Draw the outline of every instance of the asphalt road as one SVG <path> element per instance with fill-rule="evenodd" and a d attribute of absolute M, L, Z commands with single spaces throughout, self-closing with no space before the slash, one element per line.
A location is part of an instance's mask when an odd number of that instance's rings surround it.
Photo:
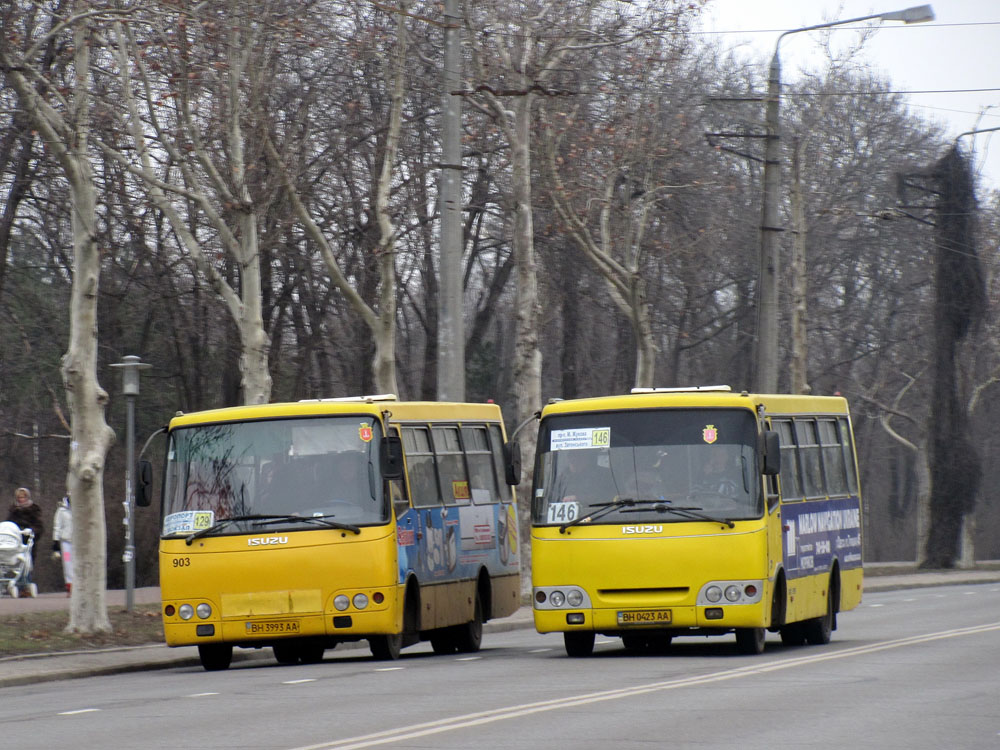
<path fill-rule="evenodd" d="M 785 647 L 771 634 L 764 655 L 739 656 L 730 637 L 677 639 L 667 655 L 637 655 L 624 650 L 619 639 L 600 638 L 593 658 L 567 658 L 558 636 L 536 634 L 529 627 L 488 635 L 480 654 L 437 657 L 425 646 L 407 650 L 397 663 L 373 662 L 363 650 L 331 651 L 321 664 L 281 668 L 269 659 L 240 663 L 224 673 L 205 673 L 197 665 L 0 689 L 0 736 L 5 747 L 274 748 L 292 750 L 384 746 L 400 748 L 571 748 L 578 750 L 669 748 L 831 748 L 840 746 L 921 749 L 996 747 L 1000 732 L 1000 582 L 895 590 L 867 594 L 861 608 L 840 616 L 840 627 L 829 646 Z"/>

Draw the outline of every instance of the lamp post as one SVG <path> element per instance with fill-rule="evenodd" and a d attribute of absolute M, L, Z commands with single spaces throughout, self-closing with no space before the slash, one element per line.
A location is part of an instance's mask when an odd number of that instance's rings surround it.
<path fill-rule="evenodd" d="M 898 21 L 908 24 L 934 20 L 934 15 L 930 5 L 922 5 L 903 10 L 870 15 L 793 29 L 782 33 L 778 38 L 770 65 L 766 106 L 766 132 L 762 214 L 759 262 L 757 311 L 757 348 L 755 360 L 754 389 L 758 392 L 776 392 L 778 385 L 777 353 L 778 349 L 778 233 L 783 229 L 779 226 L 780 170 L 780 123 L 779 114 L 781 89 L 779 45 L 787 35 L 869 20 Z"/>
<path fill-rule="evenodd" d="M 132 474 L 134 461 L 134 402 L 139 393 L 140 370 L 151 368 L 150 364 L 140 362 L 140 357 L 133 355 L 125 355 L 120 363 L 115 363 L 110 366 L 122 369 L 122 390 L 126 398 L 127 407 L 126 426 L 126 448 L 125 489 L 126 493 L 124 504 L 125 545 L 122 558 L 125 566 L 126 598 L 126 608 L 129 613 L 134 609 L 135 568 L 135 531 L 134 512 L 135 504 L 134 487 Z"/>

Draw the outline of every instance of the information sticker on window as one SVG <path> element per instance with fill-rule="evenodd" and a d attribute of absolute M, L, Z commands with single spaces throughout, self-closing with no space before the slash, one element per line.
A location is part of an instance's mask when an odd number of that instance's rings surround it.
<path fill-rule="evenodd" d="M 551 432 L 550 450 L 554 451 L 565 450 L 574 450 L 600 448 L 610 448 L 610 427 L 590 427 L 573 429 L 555 430 Z"/>
<path fill-rule="evenodd" d="M 568 523 L 576 520 L 579 515 L 579 503 L 570 501 L 556 502 L 548 504 L 547 515 L 548 523 Z"/>
<path fill-rule="evenodd" d="M 191 533 L 211 527 L 214 522 L 214 512 L 205 510 L 199 511 L 186 511 L 170 514 L 164 518 L 163 531 L 163 537 L 181 533 Z"/>

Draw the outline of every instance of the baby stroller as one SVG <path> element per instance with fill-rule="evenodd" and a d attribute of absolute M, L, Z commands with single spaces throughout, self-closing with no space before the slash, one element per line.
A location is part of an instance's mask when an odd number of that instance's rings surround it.
<path fill-rule="evenodd" d="M 32 549 L 34 542 L 34 531 L 28 528 L 22 530 L 14 522 L 7 521 L 0 523 L 0 595 L 9 595 L 13 598 L 17 598 L 23 589 L 30 598 L 37 596 L 37 585 L 28 582 L 32 567 Z"/>

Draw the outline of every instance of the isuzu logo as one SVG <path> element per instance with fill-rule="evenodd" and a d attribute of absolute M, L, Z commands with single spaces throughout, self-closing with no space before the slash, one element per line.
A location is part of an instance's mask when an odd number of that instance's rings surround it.
<path fill-rule="evenodd" d="M 248 539 L 248 546 L 261 546 L 270 545 L 287 544 L 288 540 L 288 536 L 271 536 L 269 537 L 253 537 Z"/>
<path fill-rule="evenodd" d="M 621 530 L 623 534 L 647 534 L 660 533 L 664 530 L 662 525 L 630 525 L 622 526 Z"/>

